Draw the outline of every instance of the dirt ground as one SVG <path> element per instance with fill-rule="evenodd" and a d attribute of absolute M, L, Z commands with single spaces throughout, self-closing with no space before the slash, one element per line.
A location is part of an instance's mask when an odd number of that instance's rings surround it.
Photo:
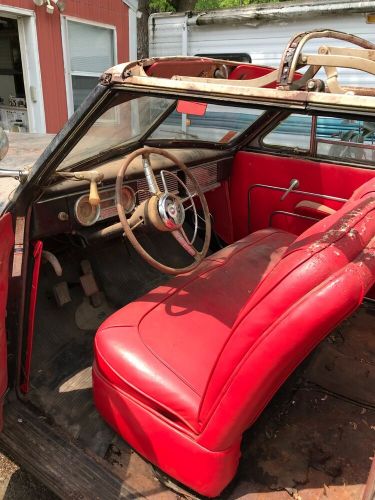
<path fill-rule="evenodd" d="M 57 500 L 54 494 L 47 489 L 37 480 L 25 471 L 21 469 L 11 460 L 3 454 L 0 448 L 0 500 Z"/>

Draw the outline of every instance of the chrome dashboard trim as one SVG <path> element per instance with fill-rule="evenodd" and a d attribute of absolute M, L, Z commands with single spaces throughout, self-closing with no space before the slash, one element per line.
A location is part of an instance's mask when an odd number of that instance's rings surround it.
<path fill-rule="evenodd" d="M 77 196 L 88 193 L 88 189 L 87 189 L 71 193 L 58 195 L 47 199 L 38 201 L 37 204 L 42 204 L 63 198 L 69 198 L 73 196 Z M 205 167 L 215 163 L 219 164 L 219 163 L 233 159 L 233 155 L 220 158 L 216 160 L 209 160 L 204 163 L 200 163 L 188 167 L 189 169 L 193 169 L 199 167 Z M 98 186 L 99 193 L 104 190 L 112 189 L 111 188 L 112 185 L 114 189 L 116 180 L 113 178 L 113 184 L 109 184 L 105 186 Z M 137 183 L 140 179 L 144 178 L 143 174 L 140 178 L 135 178 L 124 182 L 124 185 L 129 185 Z M 172 171 L 179 170 L 174 166 L 176 165 L 172 165 L 167 169 Z M 158 173 L 155 175 L 159 175 L 159 171 Z M 220 184 L 220 181 L 217 182 Z"/>
<path fill-rule="evenodd" d="M 81 201 L 85 199 L 86 197 L 86 202 L 89 203 L 89 194 L 85 194 L 81 196 L 75 201 L 74 208 L 74 215 L 76 222 L 78 222 L 81 226 L 86 227 L 90 227 L 94 225 L 99 220 L 101 212 L 100 205 L 93 207 L 91 204 L 91 208 L 96 210 L 96 213 L 94 218 L 91 223 L 86 223 L 79 220 L 78 211 L 78 207 Z"/>

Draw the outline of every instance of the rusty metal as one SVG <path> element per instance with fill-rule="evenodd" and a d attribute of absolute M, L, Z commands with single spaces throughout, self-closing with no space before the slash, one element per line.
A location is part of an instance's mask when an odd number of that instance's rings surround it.
<path fill-rule="evenodd" d="M 170 61 L 177 62 L 181 61 L 188 62 L 197 62 L 201 61 L 207 63 L 207 68 L 205 77 L 215 77 L 215 72 L 217 71 L 222 72 L 224 66 L 226 71 L 230 68 L 233 69 L 239 65 L 238 61 L 231 61 L 206 57 L 190 56 L 168 56 L 164 57 L 155 57 L 147 59 L 143 59 L 138 61 L 127 63 L 126 68 L 124 68 L 122 77 L 124 78 L 135 75 L 142 76 L 147 76 L 145 69 L 159 62 L 166 62 Z M 113 77 L 112 69 L 116 69 L 123 65 L 118 65 L 106 72 L 107 75 L 110 71 Z M 245 62 L 240 64 L 246 64 Z"/>
<path fill-rule="evenodd" d="M 220 25 L 227 24 L 234 25 L 243 24 L 255 26 L 265 22 L 284 21 L 294 21 L 297 17 L 309 18 L 321 15 L 336 15 L 345 12 L 346 14 L 357 13 L 367 13 L 375 10 L 375 2 L 371 0 L 354 0 L 334 1 L 328 2 L 324 0 L 306 0 L 302 2 L 289 2 L 265 4 L 250 5 L 245 7 L 203 12 L 191 15 L 187 21 L 187 26 L 193 26 Z M 157 18 L 159 14 L 153 14 L 151 18 Z"/>
<path fill-rule="evenodd" d="M 294 80 L 294 75 L 298 67 L 300 67 L 306 64 L 300 58 L 303 46 L 310 40 L 320 38 L 331 38 L 354 44 L 364 49 L 375 50 L 375 45 L 355 35 L 338 31 L 323 29 L 325 30 L 319 30 L 300 33 L 291 38 L 282 56 L 279 68 L 278 83 L 287 90 Z"/>
<path fill-rule="evenodd" d="M 338 81 L 336 67 L 342 67 L 355 69 L 375 74 L 375 45 L 357 36 L 331 30 L 318 30 L 298 34 L 292 38 L 284 52 L 279 69 L 265 76 L 251 80 L 229 80 L 224 77 L 240 64 L 253 65 L 234 61 L 217 60 L 207 57 L 157 57 L 118 65 L 106 72 L 103 81 L 110 81 L 109 85 L 119 85 L 124 88 L 145 91 L 166 92 L 198 98 L 214 98 L 220 100 L 230 99 L 248 103 L 303 109 L 319 109 L 339 108 L 343 111 L 373 113 L 375 102 L 368 98 L 375 97 L 375 88 L 369 88 L 342 86 Z M 201 61 L 206 65 L 199 75 L 182 76 L 177 74 L 167 78 L 147 76 L 147 68 L 158 62 L 183 62 Z M 354 48 L 341 48 L 322 46 L 318 54 L 302 54 L 302 48 L 310 39 L 329 38 L 351 43 L 358 46 Z M 326 81 L 314 80 L 315 76 L 322 67 L 326 74 Z M 305 74 L 298 80 L 294 80 L 297 68 L 307 67 Z M 276 80 L 278 84 L 277 89 L 263 88 Z M 218 74 L 222 78 L 215 78 Z"/>
<path fill-rule="evenodd" d="M 100 82 L 104 85 L 109 85 L 111 81 L 112 77 L 111 73 L 103 73 L 100 78 Z"/>
<path fill-rule="evenodd" d="M 291 91 L 287 93 L 276 89 L 261 88 L 257 88 L 246 86 L 233 86 L 226 81 L 215 83 L 207 83 L 199 81 L 195 81 L 191 82 L 184 79 L 178 80 L 170 80 L 161 78 L 132 76 L 127 79 L 126 83 L 126 87 L 130 89 L 141 88 L 145 90 L 158 90 L 187 93 L 190 95 L 197 93 L 205 97 L 228 99 L 229 98 L 235 99 L 236 97 L 242 98 L 248 102 L 257 102 L 261 101 L 267 104 L 278 103 L 282 106 L 284 101 L 290 107 L 298 107 L 303 108 L 306 101 L 307 92 L 303 91 Z"/>
<path fill-rule="evenodd" d="M 228 85 L 226 81 L 218 84 L 184 81 L 184 79 L 178 80 L 170 80 L 161 78 L 147 77 L 138 77 L 134 76 L 127 79 L 124 88 L 135 90 L 140 89 L 151 91 L 173 92 L 175 94 L 193 96 L 196 98 L 214 98 L 220 100 L 237 100 L 241 102 L 256 104 L 261 103 L 262 105 L 269 106 L 287 107 L 289 109 L 308 109 L 310 104 L 314 104 L 314 107 L 328 108 L 332 106 L 339 107 L 344 112 L 345 110 L 353 112 L 362 111 L 373 113 L 375 102 L 367 97 L 357 95 L 308 92 L 303 90 L 293 90 L 287 91 L 275 89 L 263 88 L 258 88 L 246 86 L 234 86 Z"/>

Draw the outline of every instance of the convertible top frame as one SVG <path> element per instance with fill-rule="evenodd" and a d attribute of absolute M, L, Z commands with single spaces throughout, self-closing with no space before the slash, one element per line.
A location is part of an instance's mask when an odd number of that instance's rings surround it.
<path fill-rule="evenodd" d="M 354 69 L 375 75 L 375 45 L 357 36 L 333 30 L 320 30 L 300 33 L 292 38 L 286 48 L 281 59 L 277 77 L 278 89 L 289 90 L 299 87 L 302 82 L 294 82 L 296 71 L 309 65 L 307 72 L 310 78 L 304 81 L 310 91 L 325 91 L 342 94 L 350 91 L 358 95 L 375 95 L 375 90 L 356 87 L 342 87 L 338 82 L 337 67 Z M 359 48 L 321 46 L 316 54 L 303 53 L 302 49 L 308 41 L 318 38 L 327 38 L 344 41 L 355 45 Z M 325 71 L 327 79 L 325 88 L 323 82 L 311 80 L 322 67 Z"/>
<path fill-rule="evenodd" d="M 367 100 L 361 100 L 361 97 L 375 97 L 375 89 L 340 85 L 337 68 L 347 68 L 375 75 L 375 45 L 357 36 L 333 30 L 315 30 L 297 34 L 291 39 L 284 52 L 278 69 L 244 63 L 201 57 L 166 57 L 145 59 L 116 66 L 105 72 L 100 79 L 103 85 L 123 84 L 134 87 L 182 91 L 199 92 L 212 95 L 235 96 L 251 99 L 263 98 L 268 100 L 287 101 L 290 106 L 291 101 L 328 105 L 336 104 L 343 108 L 352 107 L 362 110 L 369 105 Z M 333 47 L 322 45 L 317 54 L 303 53 L 303 48 L 309 40 L 320 38 L 338 40 L 355 45 L 355 48 L 345 47 Z M 240 68 L 247 70 L 249 76 L 238 79 L 230 75 Z M 326 77 L 325 81 L 314 78 L 320 69 L 324 69 Z M 298 73 L 301 68 L 305 68 L 304 74 Z M 275 88 L 265 88 L 271 86 Z"/>

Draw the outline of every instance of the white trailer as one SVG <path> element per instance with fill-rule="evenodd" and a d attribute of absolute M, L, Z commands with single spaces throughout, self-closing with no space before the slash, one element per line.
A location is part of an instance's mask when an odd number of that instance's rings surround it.
<path fill-rule="evenodd" d="M 191 55 L 208 55 L 219 57 L 225 54 L 230 58 L 245 60 L 246 53 L 254 64 L 278 67 L 281 55 L 289 39 L 296 33 L 315 29 L 328 28 L 354 34 L 375 43 L 375 0 L 355 0 L 351 1 L 327 0 L 308 0 L 301 2 L 289 2 L 265 4 L 257 4 L 249 7 L 198 13 L 160 13 L 151 15 L 149 21 L 149 42 L 150 56 Z M 374 86 L 374 78 L 370 75 L 358 76 L 358 71 L 340 70 L 340 80 L 351 85 Z M 304 50 L 315 50 L 324 43 L 332 46 L 344 43 L 319 39 L 308 44 Z"/>

